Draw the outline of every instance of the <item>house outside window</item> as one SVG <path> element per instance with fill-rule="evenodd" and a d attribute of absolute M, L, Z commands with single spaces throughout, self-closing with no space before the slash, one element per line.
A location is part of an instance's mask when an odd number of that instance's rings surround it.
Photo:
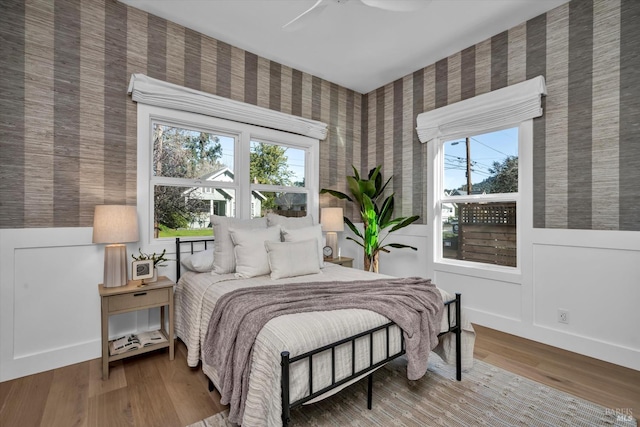
<path fill-rule="evenodd" d="M 228 216 L 227 213 L 227 201 L 217 200 L 213 202 L 213 214 L 220 216 Z"/>
<path fill-rule="evenodd" d="M 318 140 L 307 137 L 251 125 L 158 107 L 139 105 L 139 124 L 146 120 L 145 129 L 139 142 L 139 173 L 147 176 L 149 192 L 148 202 L 150 240 L 194 236 L 211 236 L 210 215 L 250 218 L 263 216 L 270 212 L 293 216 L 318 215 Z"/>
<path fill-rule="evenodd" d="M 154 237 L 211 235 L 210 215 L 215 213 L 221 215 L 232 215 L 227 206 L 232 207 L 235 194 L 233 169 L 238 135 L 208 128 L 203 125 L 173 123 L 169 120 L 156 119 L 151 121 L 151 140 L 152 152 L 150 168 L 152 173 L 150 181 L 153 191 L 153 213 Z"/>

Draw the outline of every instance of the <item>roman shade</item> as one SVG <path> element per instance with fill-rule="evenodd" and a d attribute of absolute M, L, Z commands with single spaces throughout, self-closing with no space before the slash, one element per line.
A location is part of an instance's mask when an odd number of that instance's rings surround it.
<path fill-rule="evenodd" d="M 327 137 L 327 124 L 325 123 L 296 116 L 210 94 L 152 78 L 142 74 L 132 74 L 128 90 L 133 100 L 140 103 L 210 116 L 298 134 L 322 140 Z"/>
<path fill-rule="evenodd" d="M 463 135 L 471 135 L 491 129 L 519 123 L 542 115 L 541 96 L 546 94 L 546 87 L 544 77 L 539 76 L 529 80 L 503 88 L 420 114 L 417 117 L 416 131 L 421 142 L 425 143 L 436 138 L 451 137 L 457 137 Z"/>

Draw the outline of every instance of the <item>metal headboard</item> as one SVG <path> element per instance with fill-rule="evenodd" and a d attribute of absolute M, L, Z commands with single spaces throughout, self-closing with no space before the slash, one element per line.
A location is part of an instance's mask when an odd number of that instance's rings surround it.
<path fill-rule="evenodd" d="M 181 252 L 186 252 L 181 250 L 183 245 L 185 246 L 188 245 L 190 254 L 203 250 L 207 250 L 208 246 L 212 246 L 214 239 L 213 237 L 207 237 L 209 238 L 198 239 L 180 240 L 180 238 L 176 238 L 176 280 L 180 279 L 181 271 L 181 264 L 180 262 Z M 202 247 L 203 245 L 203 249 L 199 249 Z"/>

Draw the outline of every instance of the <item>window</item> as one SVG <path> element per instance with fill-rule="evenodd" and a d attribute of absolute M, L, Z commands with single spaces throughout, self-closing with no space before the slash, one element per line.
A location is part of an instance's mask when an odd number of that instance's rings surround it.
<path fill-rule="evenodd" d="M 533 119 L 542 115 L 541 97 L 547 93 L 544 78 L 539 76 L 529 80 L 419 114 L 416 129 L 420 141 L 427 144 L 429 171 L 427 199 L 427 219 L 432 228 L 433 244 L 429 249 L 428 269 L 462 274 L 462 269 L 491 270 L 485 277 L 502 278 L 520 273 L 530 265 L 532 226 L 532 197 Z"/>
<path fill-rule="evenodd" d="M 254 206 L 253 216 L 263 216 L 268 212 L 273 212 L 285 216 L 307 216 L 307 199 L 308 191 L 305 186 L 305 150 L 286 145 L 256 140 L 252 140 L 250 146 L 250 179 L 254 193 L 261 196 L 255 200 L 260 204 L 260 209 Z"/>
<path fill-rule="evenodd" d="M 512 267 L 517 267 L 517 202 L 519 190 L 518 181 L 518 127 L 514 127 L 498 131 L 445 141 L 442 144 L 441 164 L 443 188 L 440 199 L 441 209 L 441 220 L 442 258 L 477 262 Z"/>
<path fill-rule="evenodd" d="M 268 211 L 292 216 L 317 215 L 318 203 L 318 140 L 298 135 L 196 114 L 139 104 L 138 125 L 147 132 L 139 132 L 139 188 L 148 188 L 149 197 L 144 197 L 139 190 L 139 204 L 148 206 L 149 218 L 141 218 L 141 229 L 147 226 L 149 240 L 180 237 L 211 235 L 210 215 L 250 218 L 264 216 Z"/>
<path fill-rule="evenodd" d="M 154 238 L 181 236 L 211 235 L 210 214 L 234 216 L 236 190 L 228 185 L 234 183 L 235 148 L 239 136 L 192 124 L 188 125 L 173 123 L 169 120 L 151 119 L 151 138 L 152 152 L 150 168 L 152 173 L 151 180 L 154 195 L 153 208 Z"/>

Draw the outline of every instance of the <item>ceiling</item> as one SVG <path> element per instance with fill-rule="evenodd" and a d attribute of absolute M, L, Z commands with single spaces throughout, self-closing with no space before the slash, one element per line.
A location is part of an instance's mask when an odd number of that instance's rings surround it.
<path fill-rule="evenodd" d="M 268 59 L 338 84 L 361 93 L 367 93 L 373 90 L 552 9 L 569 0 L 411 0 L 425 4 L 415 12 L 393 12 L 367 6 L 359 0 L 323 0 L 329 4 L 321 13 L 297 31 L 283 31 L 282 26 L 314 5 L 317 0 L 120 0 L 125 3 Z"/>

